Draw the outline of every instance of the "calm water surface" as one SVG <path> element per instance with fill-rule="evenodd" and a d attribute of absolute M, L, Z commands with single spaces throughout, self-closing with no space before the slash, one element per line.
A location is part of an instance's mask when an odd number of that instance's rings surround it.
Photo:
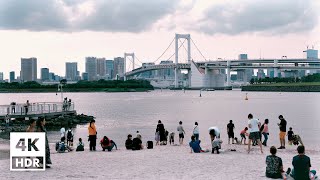
<path fill-rule="evenodd" d="M 239 133 L 247 124 L 247 114 L 251 113 L 262 121 L 267 117 L 270 121 L 269 127 L 270 131 L 270 141 L 269 145 L 274 144 L 278 146 L 278 115 L 282 114 L 288 122 L 288 127 L 293 127 L 294 132 L 301 135 L 305 144 L 310 145 L 315 143 L 319 145 L 320 141 L 319 135 L 320 131 L 320 93 L 296 93 L 262 92 L 248 92 L 249 101 L 244 101 L 245 93 L 238 90 L 228 91 L 214 91 L 202 92 L 202 97 L 199 97 L 199 91 L 184 91 L 156 90 L 157 91 L 138 93 L 64 93 L 65 97 L 71 98 L 75 103 L 77 112 L 95 116 L 99 140 L 104 134 L 112 139 L 122 148 L 128 133 L 134 134 L 138 129 L 143 137 L 143 141 L 150 140 L 154 140 L 154 133 L 157 122 L 160 118 L 164 124 L 166 129 L 170 132 L 175 131 L 179 121 L 183 121 L 183 125 L 185 129 L 188 140 L 192 132 L 195 120 L 199 123 L 200 131 L 200 138 L 205 146 L 209 144 L 208 129 L 211 126 L 218 126 L 222 132 L 222 139 L 226 140 L 226 126 L 230 118 L 235 122 L 235 133 L 238 138 Z M 45 102 L 60 101 L 60 96 L 53 93 L 29 93 L 7 94 L 0 93 L 0 104 L 8 104 L 13 101 L 23 104 L 27 99 L 31 102 Z M 82 138 L 87 145 L 87 125 L 82 125 L 75 129 L 75 139 Z M 49 132 L 49 139 L 52 143 L 59 140 L 59 132 Z M 178 142 L 176 133 L 176 142 Z"/>

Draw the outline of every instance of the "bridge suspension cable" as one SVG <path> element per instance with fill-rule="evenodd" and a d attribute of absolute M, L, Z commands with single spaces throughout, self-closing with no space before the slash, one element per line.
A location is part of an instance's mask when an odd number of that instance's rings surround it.
<path fill-rule="evenodd" d="M 161 55 L 154 61 L 152 62 L 154 63 L 158 61 L 166 52 L 170 47 L 174 41 L 175 39 L 174 37 L 173 39 L 169 45 Z"/>
<path fill-rule="evenodd" d="M 206 61 L 208 61 L 202 53 L 194 42 L 192 38 L 190 38 L 193 44 L 196 48 L 200 54 L 204 59 Z"/>
<path fill-rule="evenodd" d="M 182 43 L 182 45 L 187 53 L 188 53 L 188 51 L 184 45 L 184 42 L 183 44 L 179 38 L 180 43 Z M 192 59 L 192 58 L 191 57 L 191 59 Z M 187 59 L 187 61 L 188 61 L 188 60 Z"/>
<path fill-rule="evenodd" d="M 185 43 L 186 39 L 184 39 L 184 40 L 180 46 L 178 48 L 178 52 L 179 50 L 183 45 Z M 174 53 L 167 59 L 169 60 L 176 54 Z"/>

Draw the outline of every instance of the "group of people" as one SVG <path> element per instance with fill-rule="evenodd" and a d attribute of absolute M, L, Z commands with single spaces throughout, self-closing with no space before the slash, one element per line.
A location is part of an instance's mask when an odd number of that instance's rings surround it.
<path fill-rule="evenodd" d="M 70 110 L 71 105 L 72 103 L 70 102 L 72 102 L 70 98 L 69 101 L 67 97 L 65 97 L 63 103 L 63 110 L 66 111 Z"/>

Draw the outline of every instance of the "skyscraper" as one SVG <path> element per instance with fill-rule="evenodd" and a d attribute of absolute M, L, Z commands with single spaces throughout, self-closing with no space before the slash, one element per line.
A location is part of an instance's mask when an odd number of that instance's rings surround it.
<path fill-rule="evenodd" d="M 117 75 L 121 77 L 125 76 L 124 75 L 124 58 L 122 57 L 117 57 L 115 58 L 114 59 L 114 72 L 113 77 L 116 77 Z"/>
<path fill-rule="evenodd" d="M 310 60 L 314 59 L 318 59 L 318 50 L 312 49 L 308 49 L 302 52 L 306 53 L 305 54 L 306 59 Z M 320 71 L 318 70 L 309 70 L 309 74 L 320 73 Z M 315 64 L 309 63 L 309 66 L 318 66 Z"/>
<path fill-rule="evenodd" d="M 25 82 L 30 81 L 36 81 L 37 79 L 37 58 L 31 57 L 33 58 L 21 58 L 21 76 L 20 74 L 21 81 Z"/>
<path fill-rule="evenodd" d="M 49 81 L 49 69 L 47 68 L 41 68 L 41 81 Z"/>
<path fill-rule="evenodd" d="M 66 71 L 65 78 L 69 81 L 75 81 L 77 80 L 78 72 L 77 66 L 77 62 L 66 62 Z"/>
<path fill-rule="evenodd" d="M 85 72 L 88 73 L 88 79 L 89 81 L 93 81 L 97 79 L 96 76 L 97 78 L 97 61 L 96 57 L 86 57 Z"/>
<path fill-rule="evenodd" d="M 106 62 L 105 58 L 97 58 L 97 73 L 98 79 L 105 79 L 106 73 Z"/>
<path fill-rule="evenodd" d="M 15 80 L 15 73 L 16 72 L 12 71 L 10 73 L 10 82 L 14 82 Z"/>
<path fill-rule="evenodd" d="M 114 67 L 114 61 L 112 60 L 106 60 L 106 73 L 107 79 L 113 79 L 114 75 L 113 77 Z"/>

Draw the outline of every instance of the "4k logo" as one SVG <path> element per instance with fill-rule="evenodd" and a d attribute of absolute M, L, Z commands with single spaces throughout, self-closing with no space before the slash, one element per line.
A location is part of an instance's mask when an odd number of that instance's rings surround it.
<path fill-rule="evenodd" d="M 14 132 L 10 133 L 10 170 L 13 171 L 41 171 L 45 170 L 45 133 L 41 132 L 36 132 L 32 133 L 30 132 L 26 133 L 18 132 L 13 133 Z"/>

